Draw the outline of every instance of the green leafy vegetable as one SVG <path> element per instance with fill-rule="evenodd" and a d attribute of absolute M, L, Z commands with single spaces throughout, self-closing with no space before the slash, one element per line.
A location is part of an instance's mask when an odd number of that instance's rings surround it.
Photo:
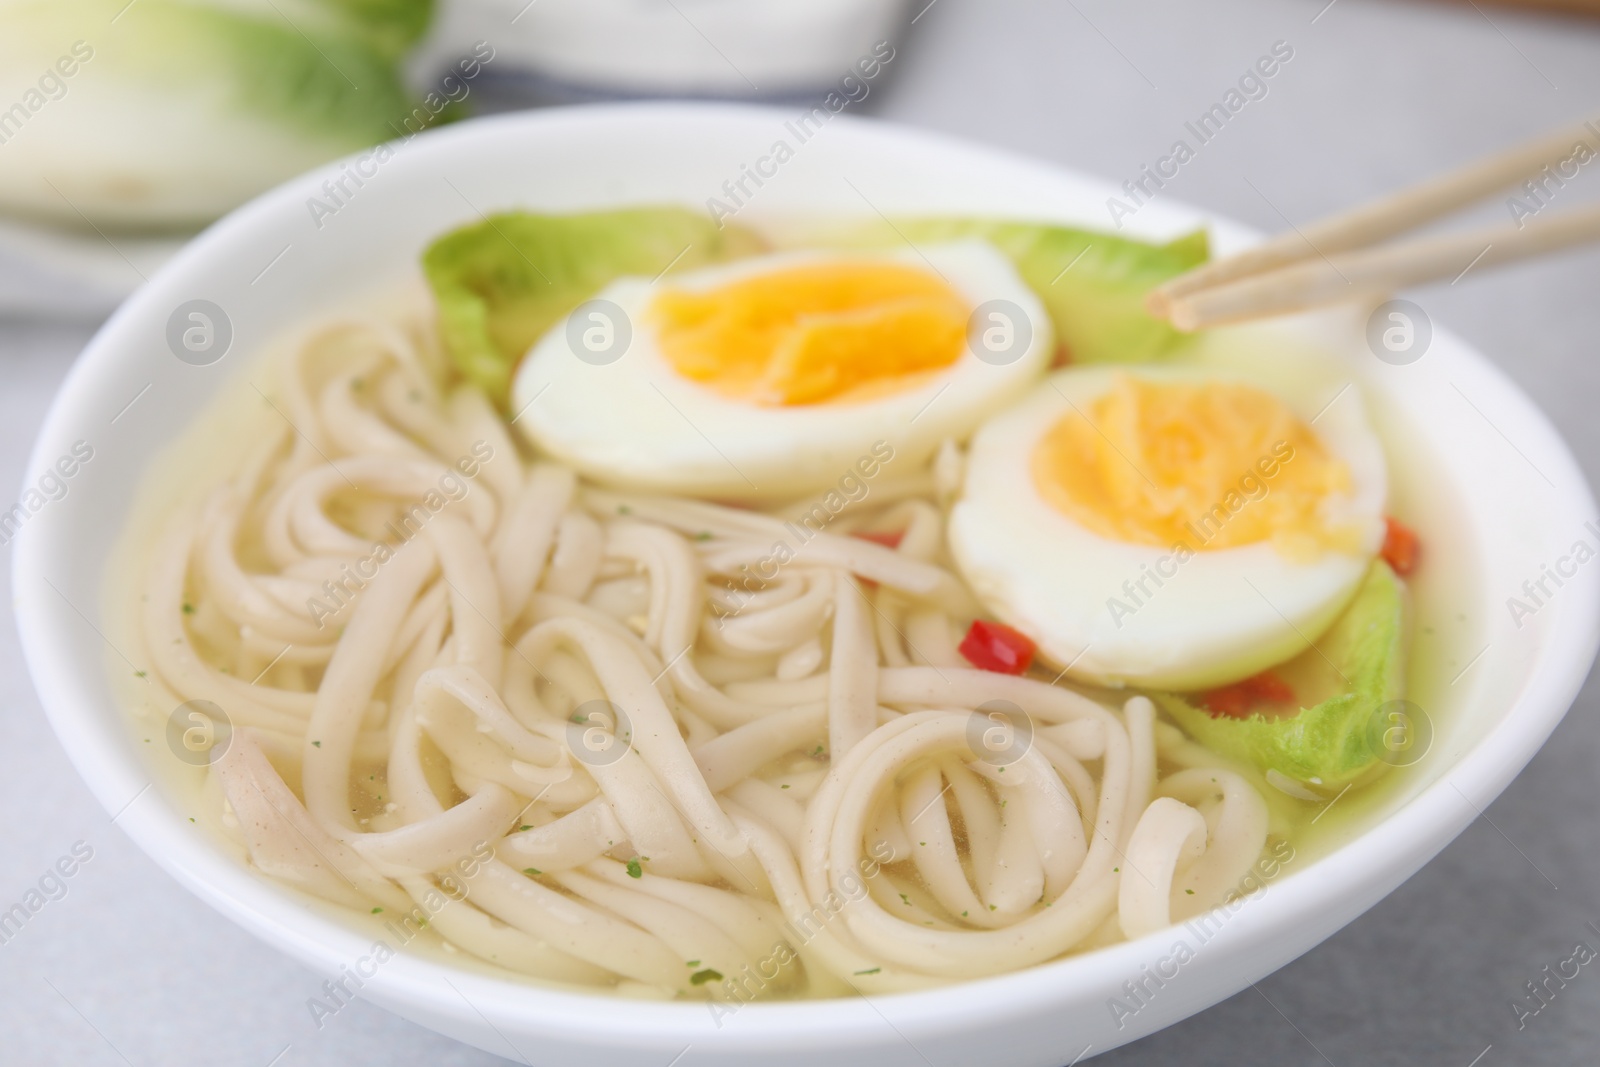
<path fill-rule="evenodd" d="M 920 244 L 975 238 L 987 240 L 1006 255 L 1049 312 L 1057 339 L 1074 363 L 1143 362 L 1159 357 L 1183 344 L 1184 335 L 1149 315 L 1143 304 L 1147 293 L 1157 285 L 1208 260 L 1208 235 L 1200 230 L 1161 246 L 1094 231 L 1046 224 L 999 220 L 922 218 L 898 220 L 889 227 L 867 226 L 850 243 L 884 245 L 909 241 Z"/>
<path fill-rule="evenodd" d="M 301 0 L 297 5 L 324 8 L 343 21 L 350 30 L 366 37 L 378 51 L 397 59 L 421 38 L 431 23 L 436 0 Z"/>
<path fill-rule="evenodd" d="M 1276 771 L 1301 782 L 1313 781 L 1335 789 L 1368 773 L 1378 762 L 1374 724 L 1378 709 L 1403 694 L 1405 658 L 1405 593 L 1401 582 L 1386 563 L 1376 559 L 1349 607 L 1317 642 L 1317 650 L 1304 655 L 1326 657 L 1340 675 L 1340 692 L 1288 718 L 1269 719 L 1257 716 L 1244 720 L 1214 716 L 1179 694 L 1154 694 L 1156 700 L 1200 743 L 1216 751 Z"/>
<path fill-rule="evenodd" d="M 459 370 L 504 405 L 516 364 L 536 340 L 561 318 L 617 277 L 628 275 L 652 277 L 668 269 L 683 270 L 721 262 L 759 251 L 763 244 L 752 232 L 732 225 L 720 229 L 704 214 L 673 207 L 650 207 L 571 215 L 544 215 L 521 212 L 501 213 L 437 239 L 425 252 L 422 264 L 435 296 L 443 340 Z"/>

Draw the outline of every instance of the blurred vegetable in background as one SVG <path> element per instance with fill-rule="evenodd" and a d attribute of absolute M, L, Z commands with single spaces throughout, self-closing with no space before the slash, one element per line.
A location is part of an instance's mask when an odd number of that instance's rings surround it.
<path fill-rule="evenodd" d="M 471 111 L 526 107 L 558 100 L 691 95 L 814 102 L 835 91 L 858 106 L 869 90 L 863 66 L 906 15 L 907 0 L 693 0 L 693 23 L 673 0 L 302 0 L 0 0 L 0 316 L 95 317 L 105 315 L 207 223 L 273 186 L 338 157 L 394 151 L 417 132 Z M 339 191 L 311 204 L 317 225 L 343 206 Z M 475 81 L 493 60 L 493 75 Z"/>
<path fill-rule="evenodd" d="M 189 227 L 209 221 L 266 188 L 329 159 L 408 132 L 403 123 L 417 103 L 402 82 L 402 61 L 431 24 L 432 0 L 0 0 L 0 210 L 43 221 L 123 227 Z"/>

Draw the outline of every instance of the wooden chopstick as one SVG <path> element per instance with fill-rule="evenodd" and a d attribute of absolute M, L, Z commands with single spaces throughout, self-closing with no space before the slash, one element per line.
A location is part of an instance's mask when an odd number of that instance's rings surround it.
<path fill-rule="evenodd" d="M 1205 264 L 1158 287 L 1146 299 L 1151 312 L 1189 330 L 1217 321 L 1196 308 L 1226 310 L 1228 322 L 1250 317 L 1247 296 L 1274 297 L 1264 315 L 1302 309 L 1370 292 L 1355 286 L 1355 277 L 1368 278 L 1374 286 L 1414 284 L 1461 269 L 1488 245 L 1485 261 L 1503 262 L 1594 238 L 1586 236 L 1562 241 L 1546 231 L 1556 220 L 1535 220 L 1518 229 L 1489 231 L 1399 245 L 1390 250 L 1398 259 L 1372 252 L 1334 257 L 1416 228 L 1534 176 L 1551 164 L 1569 157 L 1580 142 L 1600 153 L 1600 124 L 1585 122 L 1409 187 L 1381 199 L 1270 240 L 1237 255 Z M 1241 280 L 1281 269 L 1293 272 L 1285 285 L 1246 287 Z M 1212 288 L 1227 288 L 1227 298 L 1196 304 L 1195 295 Z M 1475 242 L 1464 261 L 1450 259 Z M 1391 272 L 1407 281 L 1388 281 Z M 1530 230 L 1543 236 L 1528 239 Z M 1419 274 L 1430 263 L 1432 272 Z"/>
<path fill-rule="evenodd" d="M 1310 309 L 1358 297 L 1366 297 L 1440 278 L 1459 279 L 1472 269 L 1492 266 L 1600 239 L 1600 204 L 1579 210 L 1534 218 L 1521 227 L 1494 227 L 1426 238 L 1307 261 L 1192 292 L 1169 302 L 1167 316 L 1175 327 L 1187 331 Z"/>
<path fill-rule="evenodd" d="M 1540 9 L 1548 11 L 1556 11 L 1593 16 L 1600 16 L 1600 0 L 1494 0 L 1502 6 Z"/>

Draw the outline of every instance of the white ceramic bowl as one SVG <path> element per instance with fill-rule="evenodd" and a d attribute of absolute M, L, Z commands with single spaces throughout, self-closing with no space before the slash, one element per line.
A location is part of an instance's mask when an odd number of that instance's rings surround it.
<path fill-rule="evenodd" d="M 1204 944 L 1183 927 L 1011 975 L 921 993 L 868 999 L 751 1005 L 718 1023 L 703 1005 L 630 1001 L 538 989 L 403 955 L 379 970 L 362 994 L 401 1015 L 503 1055 L 531 1052 L 542 1062 L 663 1067 L 686 1050 L 695 1064 L 862 1065 L 995 1064 L 1052 1067 L 1142 1036 L 1226 997 L 1316 945 L 1393 889 L 1466 827 L 1528 761 L 1568 708 L 1596 652 L 1600 566 L 1583 567 L 1518 629 L 1504 602 L 1587 531 L 1595 506 L 1576 464 L 1548 422 L 1499 371 L 1448 333 L 1436 329 L 1427 355 L 1406 367 L 1383 364 L 1361 346 L 1347 360 L 1388 427 L 1400 426 L 1419 459 L 1396 466 L 1401 492 L 1455 496 L 1457 521 L 1432 532 L 1434 580 L 1467 589 L 1487 648 L 1438 699 L 1434 750 L 1390 795 L 1378 825 L 1243 902 Z M 339 165 L 295 180 L 233 213 L 194 241 L 118 311 L 84 352 L 57 398 L 35 448 L 29 483 L 82 439 L 95 454 L 68 482 L 67 494 L 24 517 L 13 560 L 17 620 L 33 675 L 58 736 L 95 794 L 141 847 L 201 898 L 273 945 L 328 974 L 368 952 L 371 940 L 238 865 L 186 820 L 151 773 L 106 680 L 117 656 L 100 634 L 105 564 L 146 464 L 256 352 L 287 327 L 344 307 L 356 292 L 416 280 L 418 252 L 433 236 L 497 208 L 575 210 L 632 202 L 703 203 L 786 133 L 787 112 L 728 106 L 657 105 L 562 110 L 484 120 L 429 133 L 402 147 L 338 211 L 315 221 L 307 205 Z M 1104 229 L 1110 185 L 940 136 L 836 117 L 756 192 L 745 212 L 947 212 L 1064 220 Z M 185 364 L 170 352 L 165 334 L 174 308 L 197 297 L 223 307 L 234 331 L 229 355 L 210 367 Z M 1250 239 L 1246 232 L 1160 199 L 1128 221 L 1128 232 L 1163 237 L 1208 222 L 1223 248 Z M 1170 954 L 1185 939 L 1195 953 L 1136 1014 L 1115 1020 L 1107 1000 Z"/>

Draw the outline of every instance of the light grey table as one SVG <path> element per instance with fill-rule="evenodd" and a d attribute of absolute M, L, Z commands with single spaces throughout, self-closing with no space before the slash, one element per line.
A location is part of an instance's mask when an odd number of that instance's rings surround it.
<path fill-rule="evenodd" d="M 865 108 L 884 117 L 955 133 L 1122 180 L 1154 161 L 1277 40 L 1293 47 L 1293 60 L 1161 192 L 1277 231 L 1600 108 L 1600 24 L 1461 4 L 1244 0 L 939 0 L 898 38 L 893 81 L 877 84 Z M 1600 922 L 1600 690 L 1591 682 L 1552 741 L 1492 809 L 1406 886 L 1322 946 L 1246 993 L 1100 1061 L 1108 1064 L 1388 1064 L 1461 1066 L 1592 1064 L 1600 1058 L 1600 961 L 1586 968 L 1520 1033 L 1510 1003 L 1526 981 L 1585 941 L 1600 948 L 1586 921 Z M 131 845 L 84 789 L 48 728 L 24 671 L 9 614 L 0 617 L 0 692 L 6 709 L 0 751 L 0 907 L 10 906 L 79 840 L 94 854 L 16 938 L 0 946 L 0 1062 L 11 1065 L 476 1065 L 504 1062 L 359 1003 L 317 1030 L 304 1004 L 323 979 L 263 946 L 191 898 Z M 1557 421 L 1593 481 L 1600 472 L 1600 284 L 1600 252 L 1591 251 L 1411 293 L 1432 315 L 1492 355 Z M 93 324 L 0 323 L 0 487 L 21 484 L 30 440 L 52 393 Z M 1500 201 L 1483 208 L 1484 220 L 1509 217 Z M 1589 193 L 1577 187 L 1561 194 L 1575 204 Z"/>

